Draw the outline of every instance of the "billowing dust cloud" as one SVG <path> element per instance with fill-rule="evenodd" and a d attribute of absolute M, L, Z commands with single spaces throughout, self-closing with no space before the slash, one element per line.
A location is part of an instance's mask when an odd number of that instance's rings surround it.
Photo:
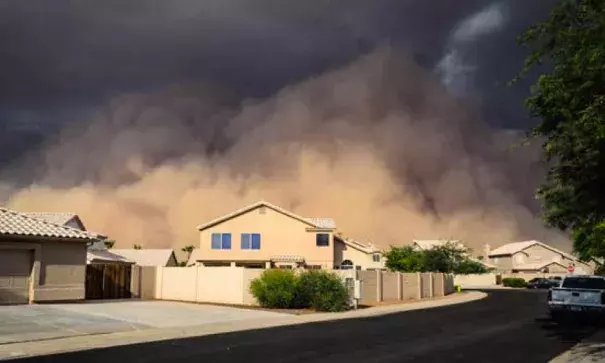
<path fill-rule="evenodd" d="M 137 243 L 149 248 L 198 244 L 196 225 L 263 199 L 307 217 L 332 217 L 345 235 L 385 247 L 391 244 L 410 244 L 412 239 L 458 238 L 477 250 L 485 243 L 493 245 L 530 238 L 561 246 L 566 239 L 544 228 L 532 209 L 532 192 L 540 175 L 539 154 L 525 148 L 511 152 L 507 147 L 516 141 L 516 135 L 490 129 L 449 93 L 432 74 L 390 49 L 381 49 L 347 66 L 286 88 L 267 100 L 247 100 L 237 105 L 211 87 L 173 87 L 161 93 L 126 95 L 115 100 L 87 121 L 65 131 L 55 145 L 44 151 L 44 162 L 25 166 L 41 170 L 44 176 L 33 186 L 6 192 L 8 207 L 23 211 L 73 211 L 80 215 L 89 230 L 102 232 L 117 241 L 116 246 L 128 248 Z"/>

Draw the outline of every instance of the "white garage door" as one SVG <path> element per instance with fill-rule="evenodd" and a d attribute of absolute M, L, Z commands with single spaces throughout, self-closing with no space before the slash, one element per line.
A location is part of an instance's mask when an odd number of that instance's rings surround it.
<path fill-rule="evenodd" d="M 32 266 L 32 251 L 24 250 L 0 249 L 0 304 L 27 304 L 29 301 L 29 282 Z"/>

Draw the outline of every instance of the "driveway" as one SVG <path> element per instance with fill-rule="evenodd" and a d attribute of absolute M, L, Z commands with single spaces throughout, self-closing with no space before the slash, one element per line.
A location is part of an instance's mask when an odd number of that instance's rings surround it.
<path fill-rule="evenodd" d="M 284 314 L 270 312 L 214 306 L 162 301 L 114 301 L 110 302 L 40 305 L 0 306 L 0 344 L 47 339 L 79 335 L 108 333 L 147 329 L 192 326 L 223 322 L 234 322 L 253 319 L 267 319 L 283 317 Z"/>
<path fill-rule="evenodd" d="M 430 309 L 410 311 L 384 316 L 324 322 L 182 339 L 177 339 L 28 358 L 15 361 L 25 363 L 59 362 L 63 363 L 128 362 L 132 363 L 257 362 L 263 361 L 328 363 L 333 362 L 394 362 L 444 362 L 451 363 L 486 362 L 491 363 L 508 362 L 548 362 L 594 332 L 595 328 L 590 326 L 562 326 L 555 324 L 547 318 L 546 293 L 542 291 L 492 290 L 487 298 L 473 302 Z"/>

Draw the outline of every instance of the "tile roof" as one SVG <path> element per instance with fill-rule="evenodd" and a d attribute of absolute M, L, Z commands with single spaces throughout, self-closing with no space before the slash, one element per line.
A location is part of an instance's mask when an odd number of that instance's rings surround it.
<path fill-rule="evenodd" d="M 307 221 L 319 228 L 333 229 L 336 228 L 335 223 L 335 221 L 331 218 L 303 218 Z"/>
<path fill-rule="evenodd" d="M 198 226 L 198 230 L 203 230 L 218 224 L 222 222 L 238 216 L 260 207 L 267 207 L 292 218 L 307 224 L 311 227 L 322 229 L 336 229 L 334 219 L 328 218 L 305 218 L 265 201 L 260 201 L 220 217 Z"/>
<path fill-rule="evenodd" d="M 534 245 L 538 245 L 567 257 L 573 260 L 577 260 L 577 257 L 571 255 L 539 241 L 531 240 L 532 241 L 527 241 L 511 243 L 506 244 L 499 247 L 491 251 L 489 254 L 490 258 L 492 256 L 511 255 L 518 252 L 522 251 Z"/>
<path fill-rule="evenodd" d="M 98 235 L 70 227 L 52 223 L 44 219 L 32 217 L 24 213 L 14 211 L 4 208 L 0 208 L 0 234 L 20 236 L 28 236 L 54 238 L 80 239 L 89 241 L 99 239 Z"/>
<path fill-rule="evenodd" d="M 166 266 L 174 252 L 174 249 L 146 249 L 110 249 L 109 251 L 114 254 L 116 254 L 134 262 L 138 265 L 143 266 Z"/>
<path fill-rule="evenodd" d="M 364 243 L 344 236 L 341 234 L 339 234 L 335 236 L 335 238 L 341 241 L 346 245 L 365 253 L 376 253 L 380 252 L 380 250 L 370 243 Z"/>
<path fill-rule="evenodd" d="M 88 250 L 87 253 L 87 263 L 94 262 L 115 262 L 130 263 L 134 263 L 134 261 L 129 260 L 121 256 L 111 252 L 107 250 Z"/>
<path fill-rule="evenodd" d="M 72 219 L 78 216 L 74 213 L 64 212 L 21 212 L 30 217 L 41 219 L 43 219 L 49 222 L 60 225 L 64 225 L 68 223 Z"/>
<path fill-rule="evenodd" d="M 303 256 L 295 255 L 278 255 L 274 256 L 271 256 L 270 260 L 273 262 L 296 262 L 301 263 L 305 261 L 305 260 Z"/>

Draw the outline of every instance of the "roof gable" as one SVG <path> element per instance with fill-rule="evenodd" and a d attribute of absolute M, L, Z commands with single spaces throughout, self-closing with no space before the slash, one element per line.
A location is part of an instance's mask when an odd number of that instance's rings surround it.
<path fill-rule="evenodd" d="M 261 207 L 267 207 L 279 213 L 299 221 L 313 228 L 322 229 L 335 229 L 335 222 L 330 218 L 305 218 L 265 201 L 260 201 L 220 217 L 198 226 L 198 230 L 201 231 L 242 215 Z"/>
<path fill-rule="evenodd" d="M 49 222 L 60 225 L 66 225 L 73 221 L 78 225 L 81 230 L 85 231 L 86 229 L 78 215 L 74 213 L 66 212 L 21 212 L 26 215 L 34 218 L 43 219 Z"/>
<path fill-rule="evenodd" d="M 555 248 L 539 241 L 531 240 L 532 241 L 527 241 L 511 243 L 501 246 L 490 252 L 489 257 L 493 256 L 512 255 L 516 253 L 521 252 L 533 246 L 538 245 L 544 248 L 552 251 L 562 255 L 570 259 L 574 260 L 578 260 L 578 258 Z"/>
<path fill-rule="evenodd" d="M 52 238 L 77 239 L 88 241 L 99 239 L 101 237 L 95 234 L 67 226 L 54 223 L 42 218 L 36 218 L 24 213 L 14 211 L 4 208 L 0 208 L 0 235 L 24 236 Z"/>
<path fill-rule="evenodd" d="M 339 235 L 335 235 L 334 237 L 336 241 L 338 241 L 344 244 L 349 247 L 353 248 L 357 250 L 368 254 L 381 252 L 379 250 L 371 244 L 365 244 L 361 242 Z"/>

